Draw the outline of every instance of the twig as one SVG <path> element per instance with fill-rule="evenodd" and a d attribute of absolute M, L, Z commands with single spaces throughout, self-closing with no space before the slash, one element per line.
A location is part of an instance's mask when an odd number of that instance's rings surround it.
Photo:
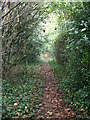
<path fill-rule="evenodd" d="M 1 20 L 2 19 L 6 16 L 15 8 L 22 3 L 20 1 L 17 5 L 12 8 L 3 16 L 2 16 Z"/>

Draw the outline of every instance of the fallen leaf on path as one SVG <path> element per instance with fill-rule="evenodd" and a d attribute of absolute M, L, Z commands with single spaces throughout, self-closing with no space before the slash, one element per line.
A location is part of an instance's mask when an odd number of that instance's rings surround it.
<path fill-rule="evenodd" d="M 38 105 L 40 106 L 38 107 L 42 107 L 42 103 Z"/>
<path fill-rule="evenodd" d="M 72 112 L 71 115 L 74 116 L 74 112 Z"/>
<path fill-rule="evenodd" d="M 49 98 L 49 95 L 45 96 L 48 98 Z"/>
<path fill-rule="evenodd" d="M 55 105 L 54 104 L 53 109 L 56 109 L 57 107 L 57 105 Z"/>
<path fill-rule="evenodd" d="M 48 86 L 47 88 L 44 89 L 47 90 L 48 90 Z"/>
<path fill-rule="evenodd" d="M 59 102 L 62 102 L 62 99 L 59 99 Z"/>
<path fill-rule="evenodd" d="M 70 108 L 68 108 L 64 110 L 67 112 L 70 112 Z"/>
<path fill-rule="evenodd" d="M 58 102 L 56 98 L 53 100 L 57 103 Z"/>
<path fill-rule="evenodd" d="M 44 109 L 42 106 L 41 109 Z"/>
<path fill-rule="evenodd" d="M 53 113 L 49 111 L 48 111 L 47 112 L 49 115 L 50 117 Z"/>
<path fill-rule="evenodd" d="M 53 79 L 54 78 L 54 74 L 52 74 Z"/>
<path fill-rule="evenodd" d="M 62 118 L 64 116 L 63 112 L 61 112 L 60 115 Z"/>
<path fill-rule="evenodd" d="M 52 100 L 52 103 L 54 103 L 54 100 Z"/>
<path fill-rule="evenodd" d="M 55 97 L 52 101 L 53 104 L 54 102 L 57 103 L 58 102 L 56 98 Z"/>
<path fill-rule="evenodd" d="M 56 116 L 60 116 L 60 113 L 55 113 Z"/>
<path fill-rule="evenodd" d="M 55 92 L 51 91 L 52 94 Z"/>
<path fill-rule="evenodd" d="M 62 106 L 60 105 L 57 107 L 60 109 L 62 109 Z"/>
<path fill-rule="evenodd" d="M 50 102 L 51 102 L 51 99 L 47 100 Z"/>

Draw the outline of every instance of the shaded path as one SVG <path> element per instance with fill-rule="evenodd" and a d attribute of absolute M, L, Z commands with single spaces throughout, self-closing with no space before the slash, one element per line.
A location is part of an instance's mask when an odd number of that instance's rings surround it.
<path fill-rule="evenodd" d="M 63 101 L 60 95 L 60 92 L 57 91 L 55 83 L 55 79 L 53 73 L 52 73 L 48 64 L 49 63 L 44 63 L 40 70 L 43 75 L 44 81 L 44 85 L 42 95 L 42 103 L 39 104 L 39 105 L 41 112 L 37 114 L 39 115 L 37 116 L 44 116 L 42 117 L 46 120 L 47 118 L 50 119 L 57 120 L 55 119 L 60 120 L 67 120 L 67 119 L 71 120 L 74 116 L 74 112 L 69 108 L 66 109 L 63 103 Z"/>

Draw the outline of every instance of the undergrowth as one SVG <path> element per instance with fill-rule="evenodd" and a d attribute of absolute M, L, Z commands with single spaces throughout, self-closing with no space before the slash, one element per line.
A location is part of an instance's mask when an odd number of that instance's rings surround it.
<path fill-rule="evenodd" d="M 55 78 L 57 82 L 57 87 L 62 93 L 62 95 L 64 103 L 66 103 L 66 107 L 69 106 L 74 110 L 75 110 L 76 116 L 78 115 L 79 116 L 82 118 L 88 118 L 89 114 L 90 114 L 89 107 L 89 93 L 88 88 L 89 90 L 89 85 L 84 86 L 80 88 L 81 87 L 76 84 L 78 83 L 75 83 L 71 77 L 71 80 L 69 75 L 67 75 L 67 71 L 65 70 L 65 66 L 63 66 L 59 65 L 56 61 L 52 61 L 50 62 L 49 62 L 51 69 L 55 75 Z"/>
<path fill-rule="evenodd" d="M 3 101 L 2 106 L 3 119 L 9 119 L 13 117 L 22 117 L 20 118 L 24 117 L 31 118 L 29 117 L 35 116 L 36 110 L 36 109 L 38 110 L 39 106 L 38 108 L 39 103 L 41 100 L 41 96 L 42 90 L 41 85 L 42 87 L 42 82 L 41 82 L 39 73 L 38 72 L 39 65 L 37 64 L 33 64 L 28 67 L 29 71 L 28 74 L 26 73 L 22 75 L 21 79 L 20 80 L 20 76 L 15 78 L 14 82 L 10 82 L 3 79 L 2 81 L 3 85 L 2 90 L 3 95 L 2 96 Z"/>

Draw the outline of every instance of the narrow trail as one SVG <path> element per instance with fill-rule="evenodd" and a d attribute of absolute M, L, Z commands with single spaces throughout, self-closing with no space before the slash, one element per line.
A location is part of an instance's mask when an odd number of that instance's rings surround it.
<path fill-rule="evenodd" d="M 74 116 L 74 112 L 69 108 L 66 109 L 64 103 L 63 105 L 63 101 L 61 97 L 61 93 L 57 91 L 56 86 L 54 75 L 51 71 L 49 66 L 48 63 L 44 63 L 40 70 L 43 75 L 44 79 L 44 85 L 42 95 L 42 101 L 40 105 L 39 103 L 39 105 L 41 112 L 40 111 L 39 116 L 44 116 L 42 117 L 46 120 L 47 119 L 53 120 L 51 119 L 56 120 L 72 120 Z"/>

